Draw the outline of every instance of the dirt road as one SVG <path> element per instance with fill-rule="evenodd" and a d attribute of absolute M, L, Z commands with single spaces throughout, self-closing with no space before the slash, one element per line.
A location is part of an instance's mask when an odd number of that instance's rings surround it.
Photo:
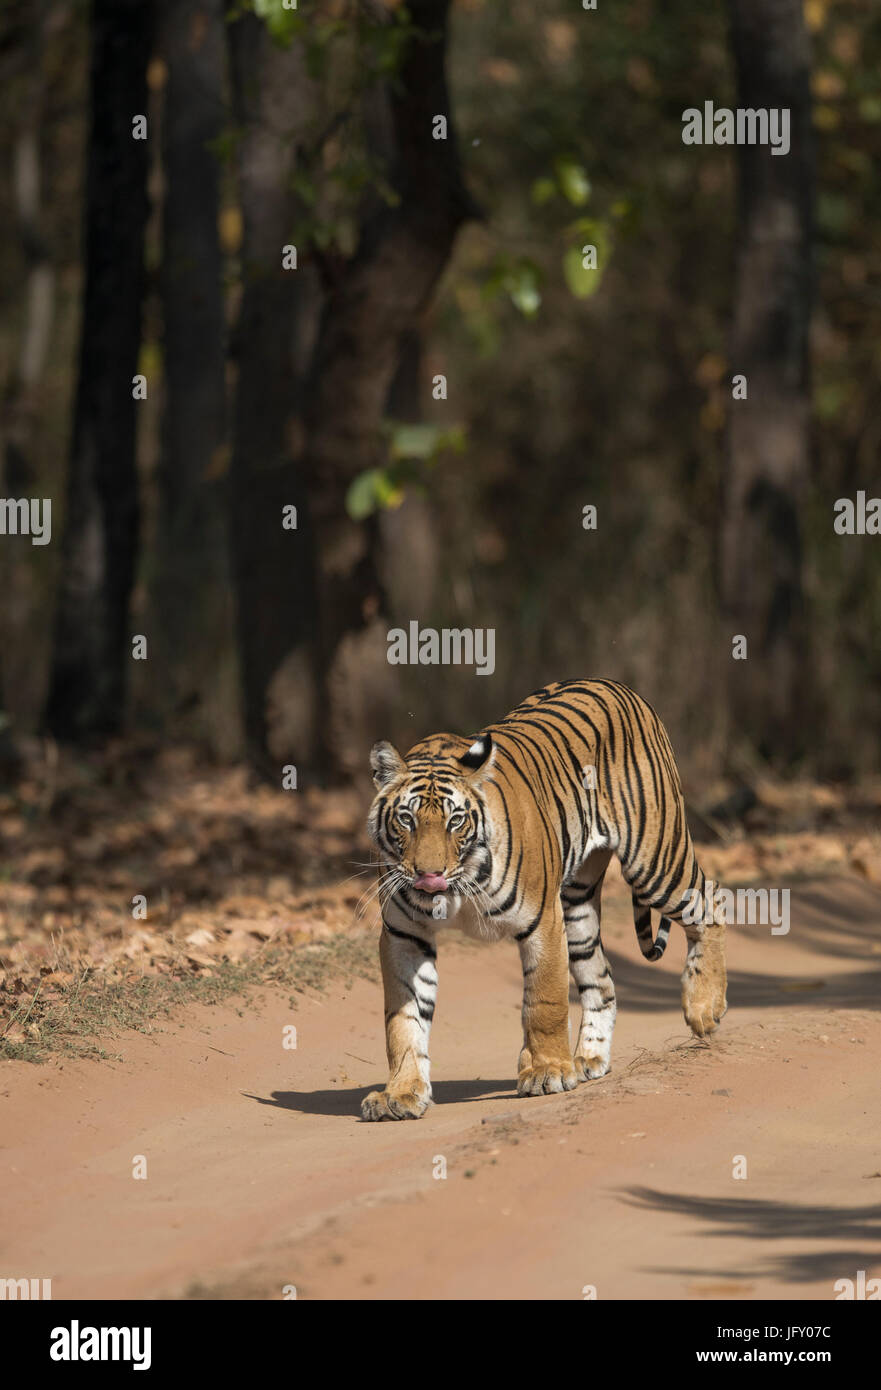
<path fill-rule="evenodd" d="M 441 950 L 439 1002 L 432 1043 L 436 1104 L 419 1123 L 368 1125 L 357 1118 L 362 1095 L 384 1079 L 380 985 L 341 980 L 291 1013 L 285 1000 L 194 1011 L 151 1037 L 130 1034 L 117 1041 L 124 1063 L 4 1064 L 0 1074 L 0 1256 L 6 1277 L 51 1277 L 54 1297 L 281 1296 L 288 1285 L 302 1298 L 581 1298 L 592 1285 L 598 1298 L 833 1298 L 835 1280 L 881 1274 L 881 891 L 845 876 L 792 886 L 792 930 L 786 938 L 757 927 L 731 930 L 729 1013 L 712 1046 L 691 1041 L 679 1012 L 677 975 L 685 952 L 680 932 L 660 966 L 642 962 L 622 907 L 614 900 L 604 930 L 620 1001 L 612 1074 L 566 1095 L 518 1101 L 512 1085 L 519 1043 L 520 965 L 511 945 L 475 946 L 453 935 Z M 284 1026 L 297 1027 L 297 1050 L 282 1047 Z M 132 1177 L 139 1155 L 146 1159 L 147 1179 Z"/>

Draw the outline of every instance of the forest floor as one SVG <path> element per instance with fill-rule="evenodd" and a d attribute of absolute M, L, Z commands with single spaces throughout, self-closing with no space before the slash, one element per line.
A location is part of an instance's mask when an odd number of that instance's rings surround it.
<path fill-rule="evenodd" d="M 452 932 L 439 953 L 439 1008 L 431 1042 L 436 1103 L 419 1123 L 368 1125 L 358 1119 L 361 1097 L 386 1079 L 374 918 L 355 914 L 365 877 L 344 882 L 368 857 L 361 800 L 352 792 L 283 795 L 249 788 L 242 773 L 202 769 L 181 749 L 158 760 L 42 768 L 0 803 L 5 862 L 0 939 L 0 1247 L 6 1277 L 51 1278 L 54 1298 L 247 1297 L 426 1298 L 616 1298 L 834 1298 L 836 1280 L 881 1275 L 881 883 L 877 789 L 763 788 L 746 824 L 699 848 L 706 871 L 731 887 L 752 882 L 792 890 L 789 935 L 749 925 L 729 930 L 729 1013 L 710 1044 L 691 1039 L 678 1007 L 681 932 L 656 966 L 640 958 L 617 869 L 609 875 L 603 930 L 620 1002 L 611 1074 L 565 1095 L 518 1100 L 513 1089 L 519 1040 L 520 968 L 513 946 L 468 943 Z M 147 897 L 147 919 L 132 919 L 131 899 Z"/>

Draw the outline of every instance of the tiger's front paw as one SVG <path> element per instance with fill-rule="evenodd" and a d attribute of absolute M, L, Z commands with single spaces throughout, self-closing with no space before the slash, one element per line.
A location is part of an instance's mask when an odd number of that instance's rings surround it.
<path fill-rule="evenodd" d="M 419 1092 L 414 1091 L 394 1092 L 386 1090 L 370 1092 L 361 1103 L 361 1116 L 364 1121 L 415 1119 L 421 1118 L 431 1102 L 431 1091 Z"/>
<path fill-rule="evenodd" d="M 577 1088 L 578 1080 L 575 1067 L 571 1059 L 563 1059 L 558 1062 L 549 1061 L 539 1065 L 529 1065 L 522 1067 L 518 1075 L 517 1094 L 521 1096 L 534 1096 L 571 1090 Z"/>

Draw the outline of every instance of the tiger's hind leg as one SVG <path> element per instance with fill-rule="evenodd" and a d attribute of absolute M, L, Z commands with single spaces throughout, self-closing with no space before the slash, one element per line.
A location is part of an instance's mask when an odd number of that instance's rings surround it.
<path fill-rule="evenodd" d="M 713 1033 L 727 1010 L 727 976 L 725 954 L 725 924 L 723 907 L 715 905 L 715 922 L 697 923 L 682 923 L 689 942 L 685 966 L 681 979 L 681 999 L 685 1019 L 695 1036 L 702 1038 Z"/>
<path fill-rule="evenodd" d="M 598 851 L 588 856 L 578 870 L 574 879 L 563 887 L 561 893 L 568 948 L 569 968 L 578 991 L 582 1009 L 578 1043 L 575 1050 L 574 1063 L 579 1080 L 596 1079 L 609 1072 L 612 1038 L 616 1016 L 616 995 L 610 971 L 601 943 L 600 926 L 602 883 L 612 851 Z"/>

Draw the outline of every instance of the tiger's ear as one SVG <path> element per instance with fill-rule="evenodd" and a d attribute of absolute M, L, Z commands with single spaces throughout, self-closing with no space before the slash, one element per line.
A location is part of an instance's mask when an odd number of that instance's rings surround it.
<path fill-rule="evenodd" d="M 459 758 L 460 765 L 465 769 L 470 781 L 477 785 L 487 776 L 493 765 L 495 758 L 495 747 L 491 734 L 485 733 L 478 736 L 464 755 Z"/>
<path fill-rule="evenodd" d="M 374 785 L 379 789 L 383 787 L 396 776 L 406 770 L 406 764 L 392 744 L 384 740 L 376 743 L 371 750 L 369 761 L 373 776 Z"/>

